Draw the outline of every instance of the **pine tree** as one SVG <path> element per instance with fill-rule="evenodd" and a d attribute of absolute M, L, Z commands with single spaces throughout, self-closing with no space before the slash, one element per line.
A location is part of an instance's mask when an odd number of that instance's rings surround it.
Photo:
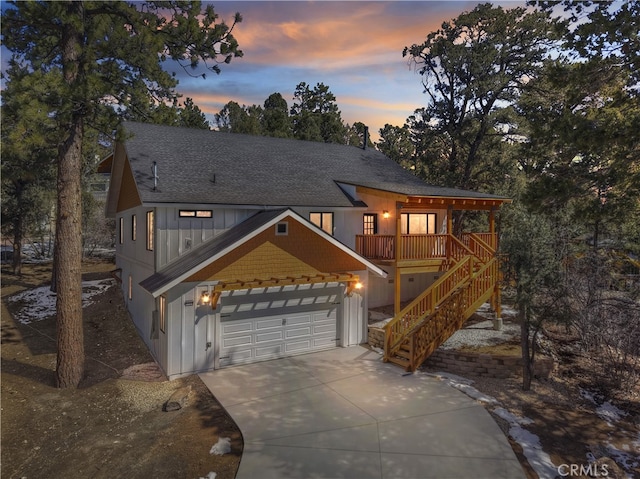
<path fill-rule="evenodd" d="M 57 72 L 60 78 L 60 105 L 49 113 L 57 115 L 61 133 L 57 157 L 57 213 L 54 261 L 57 296 L 57 354 L 56 382 L 59 387 L 77 387 L 82 378 L 84 369 L 84 346 L 82 326 L 81 283 L 81 194 L 82 148 L 87 122 L 105 132 L 113 131 L 118 110 L 114 106 L 126 107 L 141 97 L 152 96 L 159 100 L 170 100 L 176 97 L 176 79 L 162 68 L 164 61 L 171 59 L 194 73 L 200 63 L 209 71 L 220 72 L 219 63 L 229 63 L 233 58 L 243 55 L 232 34 L 233 26 L 242 19 L 238 13 L 231 27 L 220 21 L 212 6 L 203 9 L 200 2 L 156 1 L 137 3 L 90 1 L 84 2 L 75 1 L 54 2 L 41 1 L 37 2 L 12 2 L 2 11 L 2 42 L 12 53 L 15 61 L 26 66 L 32 71 Z"/>

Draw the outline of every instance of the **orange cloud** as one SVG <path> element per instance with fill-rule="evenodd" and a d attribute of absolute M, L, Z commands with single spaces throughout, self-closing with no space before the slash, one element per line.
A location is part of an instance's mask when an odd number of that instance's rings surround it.
<path fill-rule="evenodd" d="M 285 64 L 309 67 L 317 66 L 327 70 L 393 61 L 402 61 L 401 52 L 404 47 L 422 41 L 430 31 L 438 28 L 441 21 L 435 17 L 419 15 L 421 4 L 415 4 L 416 15 L 397 17 L 389 15 L 386 11 L 388 4 L 380 2 L 369 3 L 359 2 L 322 2 L 314 4 L 306 4 L 305 14 L 288 11 L 286 2 L 281 4 L 281 14 L 260 15 L 249 8 L 235 34 L 248 62 L 262 64 Z"/>

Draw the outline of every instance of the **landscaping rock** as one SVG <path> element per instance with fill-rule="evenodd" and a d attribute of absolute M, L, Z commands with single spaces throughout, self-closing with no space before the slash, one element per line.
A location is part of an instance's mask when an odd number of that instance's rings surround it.
<path fill-rule="evenodd" d="M 179 410 L 186 406 L 188 402 L 188 398 L 191 391 L 191 385 L 186 387 L 180 388 L 174 392 L 166 403 L 163 407 L 163 411 L 167 412 Z"/>

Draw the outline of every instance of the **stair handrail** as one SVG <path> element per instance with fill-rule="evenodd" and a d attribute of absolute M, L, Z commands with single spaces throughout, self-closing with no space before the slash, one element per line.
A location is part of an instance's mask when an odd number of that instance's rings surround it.
<path fill-rule="evenodd" d="M 475 304 L 482 299 L 486 299 L 486 295 L 492 290 L 498 275 L 498 258 L 492 258 L 475 273 L 468 277 L 466 282 L 461 283 L 458 287 L 453 290 L 446 300 L 442 302 L 439 308 L 435 310 L 412 328 L 405 336 L 410 338 L 410 355 L 407 370 L 415 371 L 425 359 L 452 335 L 456 331 L 461 328 L 470 315 L 470 311 L 475 309 Z M 492 269 L 491 276 L 497 276 L 484 288 L 478 288 L 476 283 L 483 280 L 488 269 Z M 429 327 L 430 339 L 424 341 L 424 338 L 418 338 L 419 333 Z M 449 314 L 456 317 L 447 319 L 444 324 L 435 324 L 440 317 L 445 317 Z M 419 339 L 426 343 L 423 350 L 419 351 L 415 344 Z M 448 309 L 448 304 L 455 301 L 455 315 Z"/>
<path fill-rule="evenodd" d="M 426 317 L 433 313 L 439 304 L 449 297 L 456 288 L 470 278 L 473 273 L 474 255 L 470 254 L 459 261 L 440 278 L 400 311 L 393 319 L 384 326 L 385 332 L 385 359 L 394 354 L 412 329 Z"/>
<path fill-rule="evenodd" d="M 479 236 L 475 233 L 469 233 L 469 238 L 474 240 L 474 241 L 480 248 L 481 252 L 473 252 L 477 257 L 484 261 L 487 261 L 493 257 L 494 257 L 496 252 L 494 248 L 487 243 Z"/>
<path fill-rule="evenodd" d="M 472 250 L 468 247 L 454 235 L 450 234 L 449 237 L 449 246 L 448 257 L 456 262 L 460 261 L 462 259 L 467 256 L 476 256 Z"/>

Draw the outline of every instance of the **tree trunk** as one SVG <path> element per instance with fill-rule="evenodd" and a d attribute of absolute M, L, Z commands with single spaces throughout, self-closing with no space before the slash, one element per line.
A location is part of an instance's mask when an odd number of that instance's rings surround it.
<path fill-rule="evenodd" d="M 69 136 L 60 148 L 58 160 L 56 235 L 55 250 L 55 273 L 57 296 L 56 304 L 57 320 L 57 354 L 56 385 L 61 388 L 76 388 L 81 381 L 84 371 L 84 351 L 82 309 L 81 264 L 81 179 L 83 127 L 83 104 L 81 98 L 77 100 L 80 88 L 77 82 L 80 70 L 80 54 L 82 46 L 82 33 L 79 27 L 81 20 L 76 23 L 70 22 L 66 24 L 62 36 L 64 80 L 70 87 L 70 93 L 74 98 L 70 121 Z M 81 2 L 70 2 L 67 6 L 67 10 L 72 19 L 82 19 L 83 6 Z"/>
<path fill-rule="evenodd" d="M 519 317 L 521 329 L 521 343 L 523 366 L 523 380 L 522 387 L 524 391 L 529 391 L 531 387 L 532 375 L 532 366 L 530 358 L 529 339 L 529 322 L 526 305 L 519 308 Z"/>
<path fill-rule="evenodd" d="M 18 214 L 14 221 L 13 227 L 14 231 L 13 250 L 12 264 L 13 274 L 20 276 L 22 275 L 21 269 L 22 263 L 21 259 L 22 252 L 23 230 L 23 214 Z M 17 204 L 21 205 L 22 190 L 21 189 L 17 191 Z"/>

